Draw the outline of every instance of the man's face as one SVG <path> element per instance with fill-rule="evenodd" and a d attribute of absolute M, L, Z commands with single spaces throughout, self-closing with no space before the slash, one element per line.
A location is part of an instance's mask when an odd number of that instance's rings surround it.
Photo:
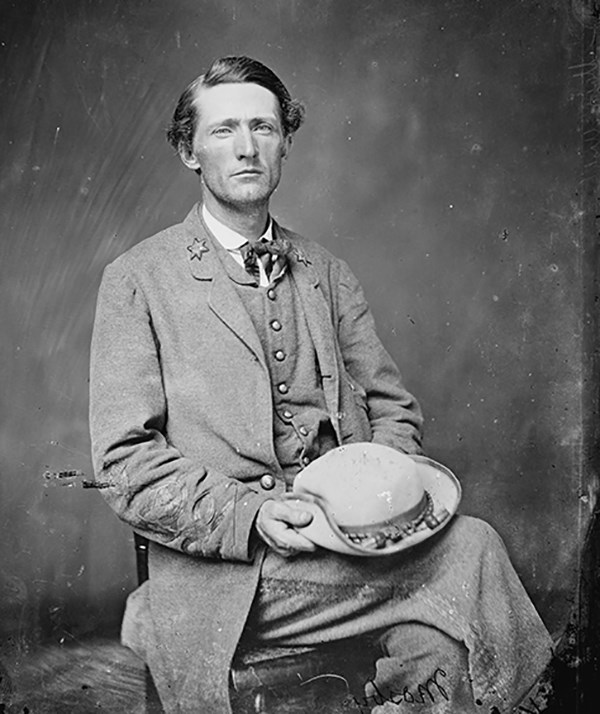
<path fill-rule="evenodd" d="M 277 97 L 268 90 L 253 83 L 235 84 L 231 83 L 200 89 L 195 102 L 197 113 L 197 124 L 193 142 L 193 155 L 181 153 L 181 158 L 189 168 L 201 170 L 201 178 L 204 188 L 204 199 L 209 209 L 217 204 L 224 209 L 233 207 L 237 210 L 247 210 L 266 204 L 280 181 L 282 159 L 287 153 L 289 141 L 284 138 Z"/>

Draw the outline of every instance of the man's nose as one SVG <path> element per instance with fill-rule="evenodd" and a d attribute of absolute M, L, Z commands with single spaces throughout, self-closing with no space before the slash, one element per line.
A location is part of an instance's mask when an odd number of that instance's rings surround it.
<path fill-rule="evenodd" d="M 258 152 L 258 148 L 252 131 L 247 127 L 241 127 L 236 137 L 235 151 L 238 159 L 247 158 L 253 158 L 257 156 Z"/>

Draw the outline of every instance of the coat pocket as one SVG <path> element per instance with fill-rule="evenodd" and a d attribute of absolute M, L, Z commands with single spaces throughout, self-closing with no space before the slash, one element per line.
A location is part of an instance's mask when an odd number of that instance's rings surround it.
<path fill-rule="evenodd" d="M 354 380 L 349 376 L 347 376 L 346 379 L 351 393 L 354 401 L 358 407 L 366 411 L 368 410 L 367 395 L 366 391 L 359 383 Z"/>
<path fill-rule="evenodd" d="M 370 441 L 372 435 L 368 413 L 368 403 L 366 390 L 357 382 L 348 375 L 344 379 L 341 402 L 342 406 L 341 431 L 343 442 Z"/>

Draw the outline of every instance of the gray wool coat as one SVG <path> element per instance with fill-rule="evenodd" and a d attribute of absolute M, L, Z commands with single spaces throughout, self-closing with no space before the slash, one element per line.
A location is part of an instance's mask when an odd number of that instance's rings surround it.
<path fill-rule="evenodd" d="M 150 540 L 150 578 L 143 593 L 148 610 L 129 625 L 146 631 L 145 652 L 168 712 L 228 711 L 228 671 L 256 590 L 264 548 L 252 527 L 260 504 L 285 490 L 273 443 L 273 412 L 271 384 L 263 350 L 248 314 L 225 269 L 196 205 L 184 221 L 132 247 L 105 269 L 98 299 L 91 354 L 90 422 L 94 468 L 103 495 L 119 517 Z M 338 443 L 373 440 L 413 454 L 420 451 L 421 415 L 416 401 L 403 387 L 397 368 L 379 340 L 363 292 L 347 266 L 316 243 L 275 225 L 274 231 L 290 239 L 294 247 L 287 272 L 298 288 L 316 354 L 326 403 Z M 275 489 L 264 491 L 259 479 L 268 472 L 277 478 Z"/>

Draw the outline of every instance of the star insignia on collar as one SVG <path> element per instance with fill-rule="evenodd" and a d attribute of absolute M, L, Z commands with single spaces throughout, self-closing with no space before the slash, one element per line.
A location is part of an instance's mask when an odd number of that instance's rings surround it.
<path fill-rule="evenodd" d="M 193 260 L 195 258 L 201 262 L 203 254 L 209 252 L 209 249 L 206 244 L 206 240 L 199 241 L 196 237 L 193 243 L 186 248 L 190 254 L 190 260 Z"/>
<path fill-rule="evenodd" d="M 306 266 L 311 265 L 312 263 L 303 251 L 296 247 L 292 248 L 292 252 L 295 257 L 297 261 L 302 263 Z"/>

